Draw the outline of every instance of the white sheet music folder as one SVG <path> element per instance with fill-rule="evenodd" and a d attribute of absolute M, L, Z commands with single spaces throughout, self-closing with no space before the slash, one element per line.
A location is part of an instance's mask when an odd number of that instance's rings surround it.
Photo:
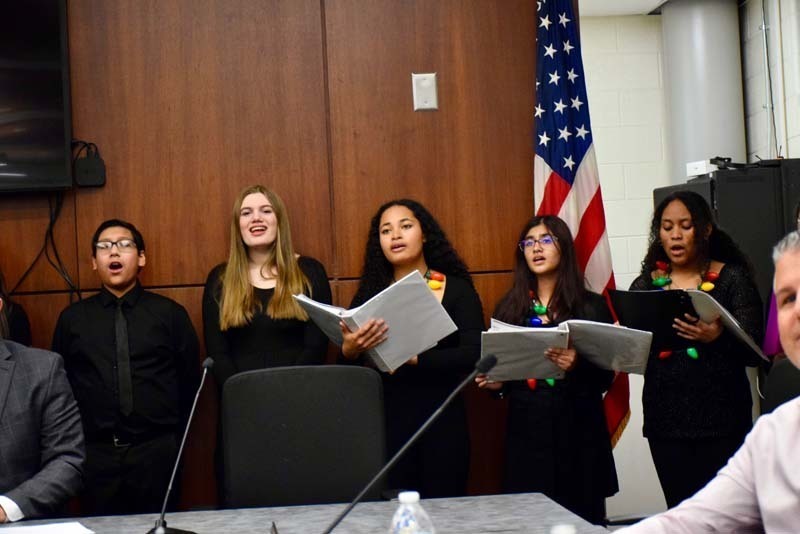
<path fill-rule="evenodd" d="M 530 379 L 563 378 L 565 372 L 543 355 L 548 347 L 560 347 L 564 348 L 568 346 L 568 332 L 555 328 L 530 328 L 513 325 L 492 318 L 489 330 L 481 334 L 481 357 L 493 353 L 499 361 L 487 375 L 490 380 L 501 381 Z"/>
<path fill-rule="evenodd" d="M 309 316 L 334 343 L 340 346 L 343 342 L 339 323 L 340 319 L 353 331 L 371 319 L 383 319 L 389 327 L 387 340 L 366 353 L 381 371 L 393 372 L 412 357 L 436 345 L 439 340 L 456 331 L 457 327 L 428 287 L 426 282 L 418 271 L 414 271 L 382 291 L 360 306 L 349 310 L 335 306 L 319 303 L 302 294 L 293 296 L 305 310 Z"/>
<path fill-rule="evenodd" d="M 652 339 L 652 333 L 604 323 L 582 320 L 568 320 L 553 328 L 530 328 L 508 324 L 493 318 L 490 330 L 482 334 L 482 355 L 493 354 L 498 357 L 498 363 L 488 375 L 490 379 L 500 381 L 534 378 L 562 378 L 565 373 L 543 355 L 548 347 L 567 347 L 571 343 L 581 357 L 604 369 L 644 375 Z"/>

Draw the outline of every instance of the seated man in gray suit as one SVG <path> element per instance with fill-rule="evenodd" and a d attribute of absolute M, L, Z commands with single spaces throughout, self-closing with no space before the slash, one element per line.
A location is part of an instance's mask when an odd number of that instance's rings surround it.
<path fill-rule="evenodd" d="M 64 370 L 61 357 L 55 353 L 31 348 L 0 338 L 0 523 L 57 514 L 69 498 L 75 495 L 80 488 L 85 455 L 83 433 L 78 408 Z M 0 300 L 0 312 L 4 303 Z"/>

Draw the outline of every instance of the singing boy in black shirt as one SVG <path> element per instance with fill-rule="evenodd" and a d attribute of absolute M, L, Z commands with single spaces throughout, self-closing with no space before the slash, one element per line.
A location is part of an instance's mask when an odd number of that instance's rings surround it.
<path fill-rule="evenodd" d="M 144 239 L 132 223 L 114 219 L 101 223 L 92 240 L 92 264 L 103 286 L 99 293 L 69 306 L 61 313 L 54 333 L 53 350 L 63 356 L 66 370 L 81 412 L 86 440 L 85 490 L 82 501 L 84 514 L 95 515 L 158 512 L 166 489 L 182 432 L 200 376 L 197 335 L 184 308 L 171 299 L 143 290 L 137 278 L 146 261 Z"/>

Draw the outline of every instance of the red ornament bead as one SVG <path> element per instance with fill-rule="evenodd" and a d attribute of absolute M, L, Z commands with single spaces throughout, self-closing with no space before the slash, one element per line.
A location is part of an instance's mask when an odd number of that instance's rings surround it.
<path fill-rule="evenodd" d="M 669 267 L 669 265 L 667 262 L 658 260 L 655 264 L 657 269 L 663 271 L 668 271 Z"/>
<path fill-rule="evenodd" d="M 533 290 L 529 290 L 529 298 L 531 299 L 535 299 L 535 292 Z"/>
<path fill-rule="evenodd" d="M 658 358 L 662 360 L 669 358 L 671 356 L 672 352 L 671 350 L 664 350 L 660 352 L 659 351 Z"/>
<path fill-rule="evenodd" d="M 705 281 L 714 282 L 719 279 L 719 273 L 714 271 L 708 271 L 705 276 L 704 279 Z"/>
<path fill-rule="evenodd" d="M 436 271 L 431 271 L 431 279 L 437 281 L 442 282 L 445 280 L 445 276 L 441 273 Z"/>
<path fill-rule="evenodd" d="M 535 390 L 537 386 L 537 379 L 533 378 L 528 378 L 527 381 L 528 388 L 531 390 Z"/>

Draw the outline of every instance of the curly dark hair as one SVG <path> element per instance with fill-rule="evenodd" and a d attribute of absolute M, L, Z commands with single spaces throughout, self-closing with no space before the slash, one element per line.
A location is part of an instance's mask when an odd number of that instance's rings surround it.
<path fill-rule="evenodd" d="M 531 228 L 543 224 L 555 239 L 560 255 L 557 280 L 553 296 L 548 304 L 547 316 L 552 323 L 570 317 L 573 311 L 579 307 L 582 302 L 585 291 L 583 276 L 579 269 L 573 240 L 570 229 L 564 221 L 556 215 L 533 216 L 522 228 L 517 241 L 523 241 Z M 513 286 L 498 302 L 493 316 L 502 321 L 512 324 L 520 324 L 528 312 L 530 305 L 529 290 L 537 291 L 538 285 L 536 276 L 529 268 L 523 251 L 517 246 L 515 256 Z"/>
<path fill-rule="evenodd" d="M 704 265 L 713 260 L 728 264 L 740 265 L 745 268 L 749 276 L 753 280 L 753 268 L 751 263 L 732 238 L 715 223 L 710 207 L 704 198 L 697 193 L 683 190 L 673 192 L 662 200 L 655 209 L 651 222 L 648 249 L 646 255 L 641 264 L 641 275 L 649 275 L 656 267 L 656 261 L 670 262 L 662 245 L 660 237 L 661 220 L 665 209 L 672 202 L 677 200 L 685 205 L 691 216 L 693 226 L 695 230 L 695 244 L 700 265 Z M 707 233 L 704 229 L 711 227 L 711 232 Z"/>
<path fill-rule="evenodd" d="M 454 249 L 440 225 L 428 210 L 417 201 L 409 199 L 396 199 L 383 204 L 372 218 L 367 241 L 362 272 L 357 292 L 353 299 L 351 307 L 359 305 L 392 284 L 394 269 L 381 250 L 379 228 L 381 217 L 386 210 L 394 206 L 403 206 L 409 209 L 420 223 L 425 240 L 423 247 L 423 255 L 429 268 L 450 276 L 462 278 L 472 284 L 472 280 L 466 265 Z"/>

